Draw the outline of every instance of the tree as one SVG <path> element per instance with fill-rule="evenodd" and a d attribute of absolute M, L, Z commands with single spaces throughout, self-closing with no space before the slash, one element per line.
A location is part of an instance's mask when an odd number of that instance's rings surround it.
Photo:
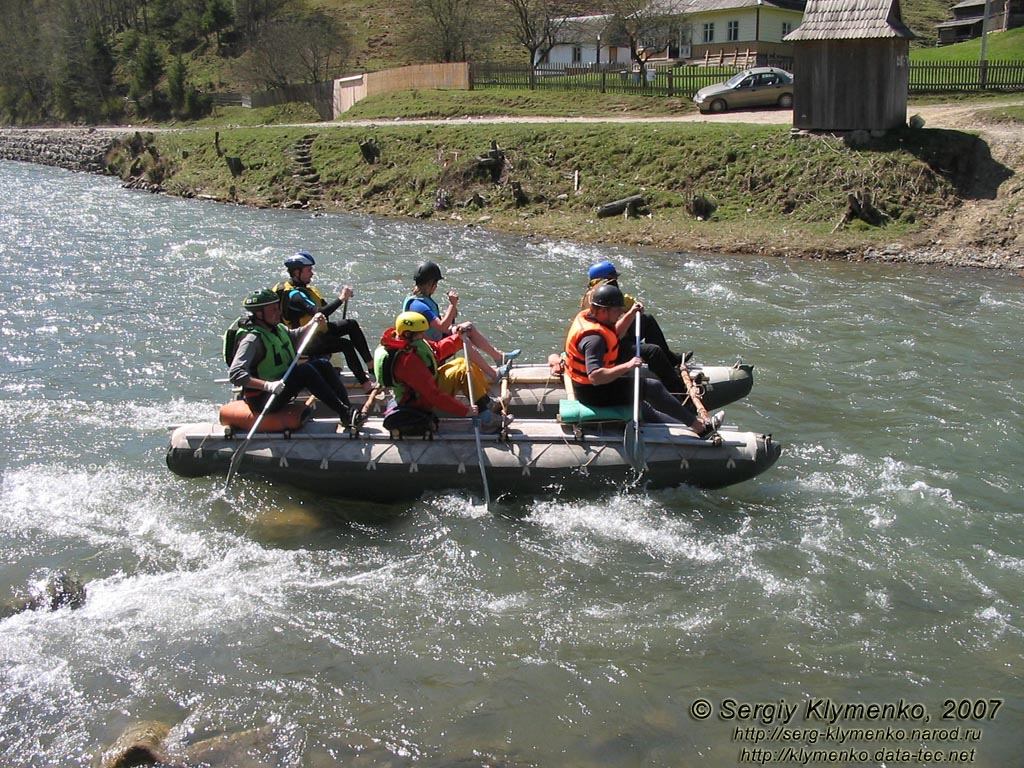
<path fill-rule="evenodd" d="M 187 68 L 181 56 L 177 56 L 172 62 L 167 73 L 167 83 L 168 97 L 172 111 L 180 115 L 184 110 L 187 88 Z"/>
<path fill-rule="evenodd" d="M 324 11 L 307 11 L 276 20 L 266 25 L 246 59 L 243 70 L 252 83 L 257 86 L 276 88 L 295 83 L 315 84 L 329 80 L 343 73 L 352 51 L 351 35 L 346 27 Z"/>
<path fill-rule="evenodd" d="M 423 19 L 418 34 L 425 57 L 435 61 L 446 62 L 466 61 L 482 37 L 487 26 L 484 19 L 484 8 L 481 0 L 412 0 L 413 10 Z"/>
<path fill-rule="evenodd" d="M 233 23 L 234 19 L 231 6 L 227 0 L 208 0 L 200 22 L 205 35 L 214 34 L 216 39 L 217 51 L 221 49 L 221 32 Z"/>
<path fill-rule="evenodd" d="M 510 12 L 510 30 L 514 40 L 527 49 L 531 69 L 530 82 L 531 90 L 536 86 L 534 68 L 538 60 L 538 52 L 547 53 L 557 41 L 558 34 L 567 22 L 567 17 L 557 15 L 551 0 L 504 0 Z"/>
<path fill-rule="evenodd" d="M 162 57 L 153 38 L 147 35 L 140 38 L 139 42 L 134 51 L 134 55 L 130 62 L 130 81 L 129 85 L 130 95 L 141 105 L 143 98 L 149 96 L 149 111 L 154 111 L 158 103 L 158 96 L 156 88 L 164 72 L 164 65 Z"/>
<path fill-rule="evenodd" d="M 0 28 L 0 105 L 9 120 L 16 123 L 26 123 L 40 120 L 47 115 L 50 92 L 50 83 L 47 65 L 49 59 L 39 23 L 39 18 L 31 0 L 10 0 L 5 5 L 6 12 Z"/>
<path fill-rule="evenodd" d="M 626 41 L 630 50 L 631 60 L 642 66 L 652 54 L 678 44 L 687 26 L 687 18 L 682 2 L 678 0 L 609 0 L 608 6 L 615 18 L 613 24 L 613 34 L 617 34 Z"/>

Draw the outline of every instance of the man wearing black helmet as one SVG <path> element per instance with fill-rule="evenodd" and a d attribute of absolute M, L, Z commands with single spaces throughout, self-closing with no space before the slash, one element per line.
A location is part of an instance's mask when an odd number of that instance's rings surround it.
<path fill-rule="evenodd" d="M 419 264 L 414 274 L 414 286 L 411 294 L 407 296 L 403 304 L 403 311 L 415 312 L 424 316 L 430 325 L 426 338 L 432 341 L 438 341 L 453 333 L 452 325 L 458 314 L 458 293 L 453 290 L 447 292 L 449 304 L 442 317 L 439 307 L 432 297 L 439 287 L 439 282 L 444 279 L 438 265 L 430 260 Z M 520 354 L 518 349 L 508 353 L 498 351 L 476 327 L 468 323 L 468 330 L 463 331 L 470 342 L 469 349 L 472 360 L 485 374 L 490 382 L 504 376 L 508 369 L 508 362 Z M 481 351 L 490 356 L 498 367 L 497 371 L 490 366 L 480 353 Z"/>
<path fill-rule="evenodd" d="M 644 311 L 644 304 L 628 295 L 623 293 L 626 311 L 618 324 L 619 331 L 624 334 L 632 328 L 636 315 L 640 315 L 642 341 L 639 355 L 648 366 L 651 372 L 673 393 L 685 400 L 686 387 L 680 375 L 679 366 L 692 356 L 692 352 L 687 352 L 683 357 L 671 351 L 663 333 L 654 316 Z M 619 287 L 618 280 L 620 274 L 610 261 L 600 261 L 591 266 L 588 272 L 589 280 L 588 288 L 581 301 L 581 308 L 589 308 L 592 293 L 604 285 Z M 621 351 L 620 362 L 628 358 L 630 351 L 624 346 Z"/>
<path fill-rule="evenodd" d="M 242 396 L 254 413 L 261 413 L 271 395 L 277 395 L 269 411 L 281 410 L 300 390 L 307 389 L 338 415 L 343 423 L 347 423 L 350 411 L 348 396 L 344 385 L 334 368 L 324 358 L 315 358 L 294 367 L 286 380 L 281 379 L 295 356 L 296 347 L 311 327 L 327 323 L 324 314 L 317 313 L 304 325 L 294 329 L 287 328 L 281 321 L 280 300 L 274 291 L 265 289 L 251 293 L 243 302 L 243 309 L 249 313 L 249 320 L 235 332 L 236 343 L 233 359 L 229 369 L 229 378 L 232 384 L 242 387 Z"/>
<path fill-rule="evenodd" d="M 631 405 L 633 401 L 633 371 L 643 365 L 643 358 L 635 356 L 622 360 L 619 347 L 620 330 L 616 327 L 625 312 L 625 300 L 620 288 L 610 285 L 601 285 L 591 293 L 590 306 L 580 311 L 571 324 L 565 343 L 566 369 L 573 382 L 577 399 L 584 404 L 597 407 Z M 717 429 L 724 417 L 723 411 L 706 421 L 699 419 L 692 406 L 680 403 L 658 379 L 641 377 L 642 417 L 648 422 L 685 424 L 700 436 L 709 435 Z"/>
<path fill-rule="evenodd" d="M 680 355 L 672 351 L 666 338 L 655 316 L 643 311 L 641 317 L 641 337 L 643 341 L 658 347 L 664 352 L 665 359 L 673 366 L 678 366 L 687 360 L 693 353 L 688 351 L 685 355 Z M 589 307 L 589 295 L 596 288 L 604 284 L 610 284 L 621 288 L 618 281 L 621 275 L 610 261 L 605 260 L 593 264 L 588 271 L 588 288 L 581 302 L 581 308 Z M 626 310 L 632 309 L 636 301 L 631 295 L 624 294 Z M 646 360 L 648 356 L 642 355 Z"/>
<path fill-rule="evenodd" d="M 295 328 L 307 322 L 311 316 L 319 312 L 328 318 L 353 295 L 352 287 L 344 285 L 335 300 L 329 303 L 311 283 L 315 261 L 307 251 L 297 251 L 284 261 L 290 279 L 274 288 L 282 298 L 284 323 L 291 328 Z M 330 319 L 306 349 L 311 357 L 329 356 L 336 352 L 342 352 L 353 375 L 368 393 L 373 387 L 363 366 L 369 367 L 372 363 L 372 356 L 366 339 L 359 325 L 353 318 Z"/>

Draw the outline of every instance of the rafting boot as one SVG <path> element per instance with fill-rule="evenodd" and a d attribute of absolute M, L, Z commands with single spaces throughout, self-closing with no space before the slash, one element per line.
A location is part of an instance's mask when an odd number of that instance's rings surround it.
<path fill-rule="evenodd" d="M 718 435 L 718 430 L 724 421 L 725 413 L 721 410 L 705 421 L 702 429 L 698 435 L 699 437 L 713 440 Z"/>
<path fill-rule="evenodd" d="M 516 359 L 521 353 L 521 349 L 516 349 L 509 352 L 503 352 L 502 357 L 502 363 L 496 370 L 498 380 L 507 377 L 512 367 L 512 361 Z"/>
<path fill-rule="evenodd" d="M 488 434 L 497 434 L 503 432 L 512 421 L 513 417 L 488 409 L 481 412 L 480 417 L 480 426 L 481 432 Z"/>

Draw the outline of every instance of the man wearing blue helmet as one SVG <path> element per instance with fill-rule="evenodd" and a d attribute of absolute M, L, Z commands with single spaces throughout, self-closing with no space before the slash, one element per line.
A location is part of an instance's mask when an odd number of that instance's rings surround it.
<path fill-rule="evenodd" d="M 637 314 L 641 316 L 641 347 L 640 356 L 648 366 L 653 374 L 659 378 L 671 392 L 681 395 L 687 391 L 677 368 L 693 354 L 687 351 L 685 357 L 672 351 L 655 317 L 645 312 L 643 304 L 631 296 L 623 294 L 627 310 L 619 322 L 619 327 L 624 333 L 632 328 Z M 590 308 L 593 292 L 602 285 L 611 285 L 619 288 L 618 279 L 621 275 L 610 261 L 601 261 L 592 265 L 588 272 L 589 281 L 588 288 L 581 301 L 581 308 Z M 623 355 L 627 347 L 623 346 Z"/>
<path fill-rule="evenodd" d="M 329 303 L 311 283 L 315 261 L 307 251 L 297 251 L 285 260 L 284 264 L 290 278 L 273 289 L 282 297 L 283 322 L 292 329 L 305 324 L 317 311 L 328 318 L 353 295 L 352 287 L 344 285 L 335 300 Z M 365 337 L 357 321 L 347 318 L 330 320 L 309 345 L 308 349 L 310 357 L 328 357 L 337 351 L 343 354 L 350 370 L 366 392 L 371 391 L 372 385 L 363 364 L 368 368 L 372 365 L 372 356 Z"/>

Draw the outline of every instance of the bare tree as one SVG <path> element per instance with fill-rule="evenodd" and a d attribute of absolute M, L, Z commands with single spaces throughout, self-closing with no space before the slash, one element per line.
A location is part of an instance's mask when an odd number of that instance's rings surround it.
<path fill-rule="evenodd" d="M 485 9 L 482 0 L 412 0 L 412 8 L 423 20 L 418 34 L 425 57 L 436 61 L 447 62 L 466 61 L 483 36 L 486 25 L 484 15 Z"/>
<path fill-rule="evenodd" d="M 609 11 L 614 15 L 613 32 L 619 36 L 629 45 L 631 60 L 642 66 L 650 56 L 679 43 L 688 24 L 684 3 L 679 0 L 608 0 Z"/>
<path fill-rule="evenodd" d="M 558 14 L 552 0 L 503 0 L 510 13 L 510 23 L 511 33 L 516 42 L 527 50 L 531 69 L 531 88 L 535 87 L 535 74 L 533 70 L 538 61 L 538 53 L 545 54 L 558 42 L 558 34 L 567 25 L 568 17 Z"/>
<path fill-rule="evenodd" d="M 297 83 L 315 84 L 332 79 L 342 73 L 352 53 L 352 40 L 348 28 L 323 11 L 312 11 L 275 20 L 266 24 L 242 66 L 243 73 L 254 85 L 271 88 Z"/>

